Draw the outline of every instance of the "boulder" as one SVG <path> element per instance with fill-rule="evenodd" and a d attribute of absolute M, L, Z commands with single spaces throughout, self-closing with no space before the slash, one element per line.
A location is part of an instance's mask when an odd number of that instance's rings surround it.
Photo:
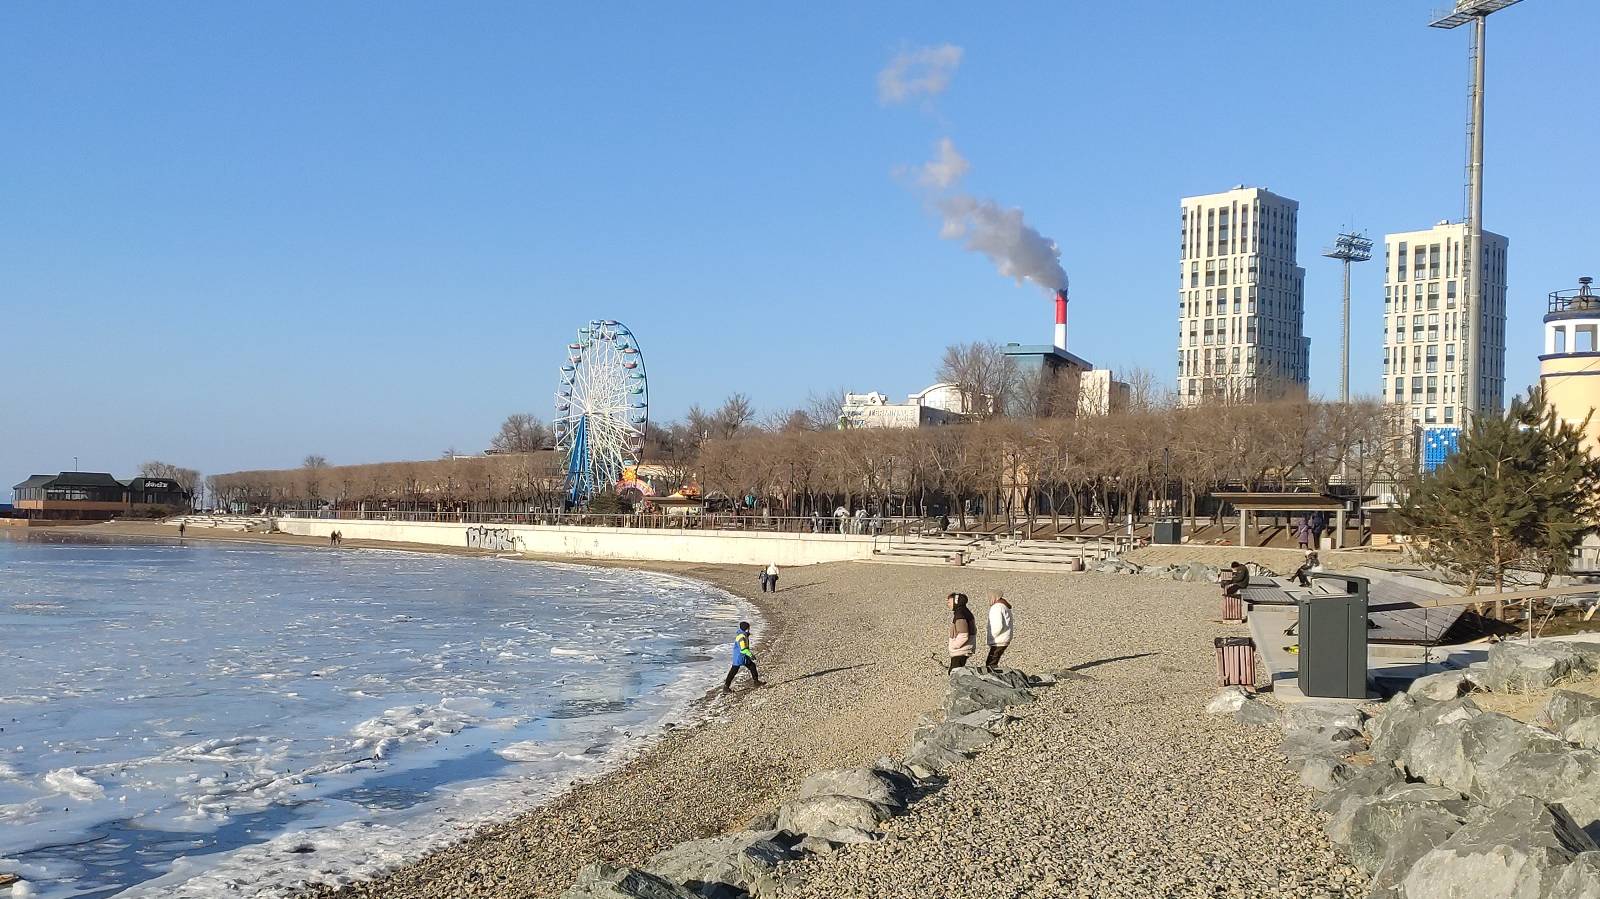
<path fill-rule="evenodd" d="M 1560 879 L 1550 894 L 1550 899 L 1600 899 L 1600 852 L 1591 851 L 1582 853 L 1563 871 Z"/>
<path fill-rule="evenodd" d="M 1415 698 L 1405 693 L 1398 693 L 1382 706 L 1380 711 L 1367 721 L 1366 731 L 1374 758 L 1386 762 L 1396 762 L 1404 748 L 1414 737 L 1420 723 L 1422 704 Z"/>
<path fill-rule="evenodd" d="M 1416 790 L 1398 790 L 1381 799 L 1359 805 L 1349 817 L 1345 847 L 1351 859 L 1371 876 L 1369 896 L 1398 896 L 1401 882 L 1417 860 L 1446 841 L 1463 825 L 1470 804 L 1460 798 L 1421 798 Z"/>
<path fill-rule="evenodd" d="M 1234 711 L 1233 717 L 1241 723 L 1253 726 L 1273 726 L 1277 724 L 1279 719 L 1279 714 L 1276 708 L 1252 695 Z"/>
<path fill-rule="evenodd" d="M 657 875 L 632 867 L 620 867 L 601 862 L 587 866 L 580 871 L 575 882 L 558 899 L 701 899 L 700 895 L 687 888 Z"/>
<path fill-rule="evenodd" d="M 1540 716 L 1539 723 L 1565 740 L 1590 749 L 1600 749 L 1600 697 L 1563 690 L 1557 690 L 1551 696 Z"/>
<path fill-rule="evenodd" d="M 1205 708 L 1206 713 L 1214 715 L 1227 714 L 1234 714 L 1250 697 L 1246 690 L 1240 686 L 1229 686 L 1221 689 L 1210 701 Z"/>
<path fill-rule="evenodd" d="M 969 756 L 935 739 L 925 737 L 915 740 L 905 756 L 904 763 L 918 779 L 926 779 L 942 773 L 967 760 Z"/>
<path fill-rule="evenodd" d="M 985 729 L 994 734 L 999 734 L 1011 719 L 1003 711 L 994 709 L 984 709 L 948 719 L 945 723 Z"/>
<path fill-rule="evenodd" d="M 1320 701 L 1287 703 L 1282 712 L 1281 725 L 1286 732 L 1297 731 L 1324 732 L 1339 730 L 1350 730 L 1359 733 L 1366 715 L 1354 704 Z"/>
<path fill-rule="evenodd" d="M 1355 769 L 1349 778 L 1342 782 L 1313 804 L 1316 808 L 1336 817 L 1351 803 L 1363 802 L 1381 795 L 1387 790 L 1398 785 L 1406 785 L 1398 770 L 1388 763 L 1378 763 L 1359 769 Z"/>
<path fill-rule="evenodd" d="M 778 815 L 778 828 L 791 833 L 820 837 L 838 842 L 859 842 L 857 832 L 873 832 L 882 821 L 890 818 L 890 812 L 885 808 L 867 800 L 849 796 L 835 795 L 819 795 L 793 800 L 781 806 Z"/>
<path fill-rule="evenodd" d="M 1317 730 L 1303 730 L 1287 732 L 1280 744 L 1279 752 L 1287 760 L 1302 760 L 1317 757 L 1325 757 L 1337 759 L 1347 758 L 1366 749 L 1367 745 L 1359 730 L 1346 729 Z"/>
<path fill-rule="evenodd" d="M 950 672 L 945 709 L 946 718 L 956 718 L 969 713 L 985 709 L 1000 709 L 1031 702 L 1034 697 L 1028 683 L 1027 675 L 1019 671 L 1000 669 L 957 668 Z"/>
<path fill-rule="evenodd" d="M 1458 816 L 1464 816 L 1471 803 L 1454 790 L 1432 785 L 1401 782 L 1391 783 L 1381 790 L 1365 795 L 1353 795 L 1334 810 L 1324 828 L 1330 839 L 1341 845 L 1348 846 L 1355 840 L 1358 821 L 1369 827 L 1373 815 L 1399 817 L 1411 808 L 1437 805 Z M 1372 871 L 1379 859 L 1374 857 L 1366 870 Z M 1374 805 L 1385 805 L 1385 809 L 1367 809 Z"/>
<path fill-rule="evenodd" d="M 706 899 L 740 899 L 747 895 L 770 896 L 777 892 L 776 866 L 781 862 L 800 857 L 801 853 L 794 847 L 799 838 L 783 831 L 746 832 L 685 842 L 655 855 L 643 865 L 643 870 L 687 887 Z"/>
<path fill-rule="evenodd" d="M 1329 793 L 1355 776 L 1357 769 L 1335 758 L 1328 756 L 1314 756 L 1306 759 L 1302 766 L 1299 779 L 1302 785 L 1319 793 Z"/>
<path fill-rule="evenodd" d="M 853 768 L 821 771 L 807 777 L 800 785 L 796 798 L 804 799 L 816 796 L 834 795 L 858 798 L 890 809 L 902 809 L 906 804 L 906 787 L 888 774 L 871 768 Z"/>
<path fill-rule="evenodd" d="M 1481 741 L 1492 736 L 1497 728 L 1509 732 L 1522 725 L 1504 716 L 1484 714 L 1469 698 L 1420 705 L 1416 722 L 1408 727 L 1410 739 L 1399 751 L 1398 762 L 1412 777 L 1447 786 L 1462 792 L 1470 792 Z M 1490 724 L 1471 731 L 1467 730 L 1478 718 L 1491 718 Z M 1379 744 L 1374 741 L 1375 757 Z M 1403 735 L 1397 728 L 1393 735 Z"/>
<path fill-rule="evenodd" d="M 1477 809 L 1462 827 L 1440 845 L 1422 855 L 1402 880 L 1406 899 L 1477 899 L 1481 897 L 1549 897 L 1580 854 L 1595 850 L 1595 843 L 1578 827 L 1560 806 L 1551 806 L 1530 797 L 1519 797 L 1505 804 Z"/>
<path fill-rule="evenodd" d="M 1472 691 L 1474 685 L 1469 672 L 1464 670 L 1450 670 L 1418 678 L 1409 685 L 1407 692 L 1415 698 L 1430 701 L 1449 701 Z"/>
<path fill-rule="evenodd" d="M 1600 834 L 1600 752 L 1576 748 L 1537 729 L 1527 728 L 1538 738 L 1529 740 L 1514 751 L 1507 754 L 1491 750 L 1480 766 L 1475 778 L 1475 795 L 1486 804 L 1495 805 L 1518 796 L 1529 796 L 1553 804 L 1559 803 L 1570 817 L 1593 833 Z"/>
<path fill-rule="evenodd" d="M 1593 668 L 1589 658 L 1563 643 L 1526 643 L 1505 641 L 1490 648 L 1486 667 L 1479 682 L 1484 688 L 1497 692 L 1527 692 L 1548 688 L 1576 673 L 1585 672 Z"/>

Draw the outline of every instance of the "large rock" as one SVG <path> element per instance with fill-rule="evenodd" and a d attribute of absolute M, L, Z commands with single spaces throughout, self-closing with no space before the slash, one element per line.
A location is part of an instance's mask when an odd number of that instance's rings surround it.
<path fill-rule="evenodd" d="M 1406 899 L 1491 899 L 1495 897 L 1527 897 L 1533 899 L 1550 896 L 1580 854 L 1597 849 L 1594 843 L 1559 806 L 1551 806 L 1529 797 L 1520 797 L 1502 805 L 1477 809 L 1465 824 L 1439 846 L 1422 855 L 1402 880 Z"/>
<path fill-rule="evenodd" d="M 1329 793 L 1350 780 L 1356 775 L 1357 769 L 1331 756 L 1313 756 L 1305 760 L 1301 768 L 1299 779 L 1302 785 L 1319 793 Z"/>
<path fill-rule="evenodd" d="M 1293 761 L 1321 757 L 1340 759 L 1347 758 L 1366 749 L 1367 745 L 1359 730 L 1348 729 L 1334 729 L 1317 731 L 1302 730 L 1287 732 L 1280 744 L 1279 752 L 1285 759 Z"/>
<path fill-rule="evenodd" d="M 1580 854 L 1565 870 L 1550 895 L 1550 899 L 1600 899 L 1600 852 L 1593 851 Z"/>
<path fill-rule="evenodd" d="M 1246 690 L 1240 686 L 1229 686 L 1223 688 L 1210 700 L 1205 708 L 1206 713 L 1214 715 L 1233 714 L 1250 698 Z"/>
<path fill-rule="evenodd" d="M 1600 752 L 1576 748 L 1539 730 L 1527 728 L 1538 737 L 1509 754 L 1490 753 L 1480 766 L 1475 779 L 1475 795 L 1486 804 L 1494 805 L 1518 796 L 1534 797 L 1551 804 L 1559 803 L 1574 820 L 1593 834 L 1600 834 Z"/>
<path fill-rule="evenodd" d="M 1593 664 L 1587 654 L 1576 651 L 1566 643 L 1525 643 L 1508 641 L 1496 644 L 1490 649 L 1486 667 L 1482 673 L 1481 684 L 1487 689 L 1497 692 L 1527 692 L 1548 688 L 1575 674 L 1591 671 Z"/>
<path fill-rule="evenodd" d="M 1446 701 L 1454 699 L 1473 690 L 1475 686 L 1469 672 L 1465 670 L 1450 670 L 1418 678 L 1409 685 L 1406 693 L 1415 698 L 1430 701 Z"/>
<path fill-rule="evenodd" d="M 802 781 L 797 794 L 798 800 L 816 796 L 835 795 L 858 798 L 890 809 L 901 809 L 906 805 L 906 784 L 891 773 L 870 768 L 853 768 L 822 771 L 814 774 Z"/>
<path fill-rule="evenodd" d="M 1250 696 L 1233 712 L 1233 717 L 1241 723 L 1253 726 L 1275 726 L 1279 720 L 1279 713 L 1276 708 L 1254 696 Z"/>
<path fill-rule="evenodd" d="M 838 795 L 820 795 L 793 800 L 781 806 L 778 815 L 778 829 L 793 833 L 820 837 L 838 842 L 859 842 L 859 834 L 874 832 L 879 824 L 891 816 L 888 809 L 860 798 Z"/>
<path fill-rule="evenodd" d="M 1448 788 L 1433 785 L 1393 782 L 1379 791 L 1353 795 L 1333 811 L 1324 829 L 1331 840 L 1347 847 L 1355 840 L 1357 822 L 1366 820 L 1375 814 L 1399 815 L 1409 808 L 1437 805 L 1458 816 L 1464 816 L 1471 804 L 1462 795 Z M 1367 868 L 1370 872 L 1382 855 L 1381 850 Z M 1381 805 L 1388 808 L 1372 810 L 1367 807 Z"/>
<path fill-rule="evenodd" d="M 1456 795 L 1434 793 L 1444 788 L 1423 786 L 1396 789 L 1376 801 L 1360 804 L 1348 818 L 1345 848 L 1353 861 L 1371 875 L 1369 898 L 1398 896 L 1401 882 L 1418 859 L 1443 843 L 1463 825 L 1470 804 Z"/>
<path fill-rule="evenodd" d="M 778 863 L 800 857 L 801 853 L 793 847 L 797 841 L 794 835 L 779 831 L 746 832 L 685 842 L 655 855 L 643 866 L 643 870 L 687 887 L 706 899 L 741 899 L 746 895 L 766 897 L 774 895 L 778 888 L 776 869 Z"/>
<path fill-rule="evenodd" d="M 1557 690 L 1552 695 L 1540 716 L 1540 723 L 1565 740 L 1590 749 L 1600 749 L 1600 697 L 1563 690 Z"/>
<path fill-rule="evenodd" d="M 914 741 L 904 756 L 904 763 L 917 777 L 925 779 L 944 772 L 967 760 L 969 756 L 928 734 Z"/>
<path fill-rule="evenodd" d="M 1449 702 L 1424 705 L 1412 737 L 1400 753 L 1399 762 L 1413 778 L 1447 786 L 1468 794 L 1473 791 L 1473 778 L 1487 746 L 1526 737 L 1531 729 L 1503 715 L 1482 712 L 1466 698 Z"/>
<path fill-rule="evenodd" d="M 1322 733 L 1341 730 L 1360 731 L 1366 716 L 1358 706 L 1348 703 L 1320 701 L 1286 703 L 1281 718 L 1281 725 L 1286 732 L 1303 731 Z"/>
<path fill-rule="evenodd" d="M 986 709 L 1000 709 L 1032 702 L 1034 697 L 1028 683 L 1027 675 L 1019 671 L 1000 669 L 957 668 L 950 672 L 945 711 L 947 719 Z"/>
<path fill-rule="evenodd" d="M 1376 763 L 1366 767 L 1355 770 L 1350 776 L 1314 803 L 1315 807 L 1335 817 L 1341 815 L 1349 804 L 1365 802 L 1382 795 L 1391 788 L 1405 785 L 1403 778 L 1393 765 L 1386 763 Z"/>
<path fill-rule="evenodd" d="M 662 877 L 636 868 L 614 866 L 601 861 L 582 869 L 573 885 L 560 895 L 560 899 L 702 899 L 696 892 Z"/>

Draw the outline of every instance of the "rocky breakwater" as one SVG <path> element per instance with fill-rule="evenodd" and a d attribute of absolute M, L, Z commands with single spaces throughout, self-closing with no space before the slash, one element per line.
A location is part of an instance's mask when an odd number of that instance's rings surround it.
<path fill-rule="evenodd" d="M 1084 678 L 1070 671 L 1033 677 L 1016 670 L 967 668 L 951 671 L 943 710 L 924 716 L 901 759 L 882 758 L 872 767 L 820 771 L 803 780 L 794 798 L 751 822 L 747 830 L 721 836 L 684 842 L 655 855 L 640 867 L 621 867 L 599 862 L 584 869 L 560 899 L 764 899 L 779 895 L 787 879 L 798 875 L 784 871 L 783 863 L 814 855 L 829 855 L 848 845 L 875 842 L 883 837 L 880 825 L 941 787 L 942 774 L 974 756 L 1016 719 L 1005 710 L 1033 702 L 1036 690 L 1055 684 L 1058 679 Z"/>
<path fill-rule="evenodd" d="M 1300 766 L 1302 784 L 1321 795 L 1315 805 L 1329 815 L 1325 830 L 1371 878 L 1371 896 L 1383 899 L 1600 899 L 1600 698 L 1559 689 L 1564 680 L 1600 672 L 1600 645 L 1500 643 L 1491 649 L 1487 662 L 1422 678 L 1384 704 L 1362 708 L 1349 704 L 1309 702 L 1280 708 L 1235 688 L 1218 695 L 1207 711 L 1232 715 L 1243 724 L 1282 728 L 1281 755 Z M 1485 709 L 1472 698 L 1498 694 L 1550 695 L 1533 724 Z"/>

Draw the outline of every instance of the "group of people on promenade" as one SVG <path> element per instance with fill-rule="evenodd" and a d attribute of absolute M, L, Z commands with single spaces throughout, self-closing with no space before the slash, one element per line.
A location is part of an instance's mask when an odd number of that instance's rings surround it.
<path fill-rule="evenodd" d="M 1330 528 L 1327 515 L 1320 511 L 1307 516 L 1298 516 L 1292 519 L 1290 530 L 1294 536 L 1301 550 L 1314 549 L 1320 546 L 1321 535 Z"/>

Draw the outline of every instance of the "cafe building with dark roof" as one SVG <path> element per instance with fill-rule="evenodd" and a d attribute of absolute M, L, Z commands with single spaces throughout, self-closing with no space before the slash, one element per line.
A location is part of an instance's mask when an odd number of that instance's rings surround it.
<path fill-rule="evenodd" d="M 35 475 L 14 486 L 14 514 L 24 518 L 44 520 L 107 520 L 132 513 L 164 508 L 189 509 L 191 496 L 178 482 L 170 479 L 139 477 L 124 483 L 108 473 L 90 472 L 62 472 L 56 475 Z"/>

